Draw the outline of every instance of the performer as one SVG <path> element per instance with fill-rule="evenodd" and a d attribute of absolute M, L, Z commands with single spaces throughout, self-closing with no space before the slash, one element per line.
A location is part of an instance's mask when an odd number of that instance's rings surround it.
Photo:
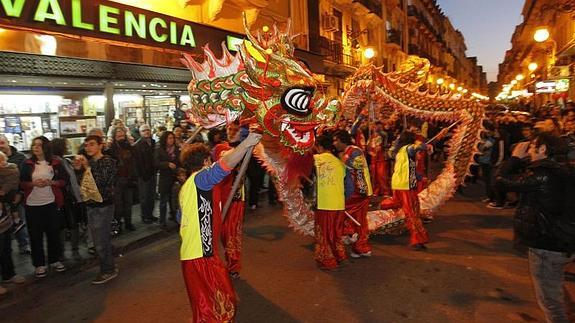
<path fill-rule="evenodd" d="M 371 181 L 373 185 L 373 193 L 378 196 L 383 195 L 390 195 L 391 191 L 389 183 L 388 163 L 386 159 L 385 148 L 387 145 L 387 135 L 383 130 L 383 125 L 380 121 L 376 121 L 373 131 L 371 132 L 371 136 L 368 142 L 368 153 L 371 157 L 370 162 L 370 167 Z"/>
<path fill-rule="evenodd" d="M 217 242 L 219 238 L 221 205 L 212 202 L 219 201 L 218 190 L 212 190 L 214 186 L 221 182 L 242 159 L 249 148 L 255 146 L 261 138 L 260 134 L 251 133 L 245 140 L 234 149 L 226 154 L 219 160 L 211 165 L 210 151 L 208 147 L 200 143 L 192 144 L 184 148 L 181 157 L 182 164 L 190 176 L 183 186 L 180 192 L 180 203 L 182 216 L 180 230 L 182 242 L 180 253 L 183 273 L 193 313 L 193 322 L 216 322 L 233 321 L 236 311 L 236 298 L 231 281 L 217 251 Z"/>
<path fill-rule="evenodd" d="M 234 196 L 228 212 L 225 216 L 222 225 L 221 240 L 224 247 L 227 269 L 230 276 L 235 279 L 239 278 L 239 274 L 241 267 L 240 261 L 241 253 L 241 237 L 245 208 L 245 192 L 243 183 Z M 224 154 L 240 144 L 240 126 L 238 122 L 234 122 L 226 127 L 227 137 L 228 141 L 219 144 L 214 147 L 213 154 L 218 161 Z M 237 175 L 237 167 L 232 173 L 224 178 L 224 180 L 216 186 L 220 190 L 221 204 L 223 205 L 230 194 L 234 180 Z"/>
<path fill-rule="evenodd" d="M 315 259 L 320 269 L 325 270 L 332 270 L 336 269 L 339 263 L 347 259 L 347 257 L 342 239 L 343 222 L 345 218 L 345 195 L 344 182 L 346 170 L 344 163 L 331 153 L 333 148 L 332 139 L 329 134 L 325 134 L 317 139 L 317 148 L 319 153 L 314 155 L 314 162 L 317 180 L 317 207 L 315 213 L 315 237 L 316 241 L 315 250 Z"/>
<path fill-rule="evenodd" d="M 408 131 L 404 131 L 398 139 L 394 147 L 395 161 L 394 171 L 392 177 L 393 201 L 399 204 L 405 214 L 405 222 L 410 234 L 410 245 L 416 250 L 420 251 L 428 249 L 425 245 L 429 240 L 428 232 L 424 229 L 420 215 L 420 206 L 417 191 L 416 155 L 418 151 L 427 150 L 428 146 L 425 142 L 415 146 L 416 138 L 415 133 Z M 382 208 L 387 207 L 390 203 L 384 200 L 382 203 Z M 441 132 L 438 137 L 442 136 Z M 445 133 L 442 129 L 442 133 Z"/>
<path fill-rule="evenodd" d="M 367 110 L 364 109 L 358 116 L 354 122 L 351 129 L 351 134 L 354 138 L 355 145 L 360 148 L 363 152 L 367 152 L 368 138 L 368 119 Z"/>
<path fill-rule="evenodd" d="M 356 220 L 360 224 L 359 226 L 346 217 L 344 224 L 344 235 L 352 235 L 357 234 L 357 241 L 353 243 L 350 255 L 352 258 L 371 257 L 371 247 L 368 242 L 369 234 L 367 219 L 367 213 L 372 192 L 368 165 L 364 155 L 359 147 L 351 145 L 351 135 L 345 131 L 338 131 L 334 134 L 333 143 L 337 151 L 340 152 L 340 157 L 346 167 L 345 186 L 345 206 L 346 212 Z"/>

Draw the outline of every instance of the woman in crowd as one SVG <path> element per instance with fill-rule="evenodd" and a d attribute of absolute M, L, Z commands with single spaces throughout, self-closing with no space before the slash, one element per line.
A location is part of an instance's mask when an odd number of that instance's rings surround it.
<path fill-rule="evenodd" d="M 46 137 L 42 136 L 34 139 L 31 146 L 32 156 L 23 163 L 21 170 L 21 187 L 24 192 L 27 223 L 31 241 L 32 257 L 36 277 L 46 277 L 47 271 L 43 243 L 44 234 L 46 234 L 48 243 L 48 260 L 51 267 L 58 272 L 66 271 L 66 267 L 60 262 L 61 246 L 59 234 L 60 228 L 58 209 L 64 206 L 64 197 L 63 190 L 68 179 L 66 171 L 59 160 L 52 157 L 52 150 L 50 141 Z"/>
<path fill-rule="evenodd" d="M 83 212 L 83 208 L 78 204 L 82 202 L 80 190 L 74 169 L 72 163 L 63 156 L 67 153 L 67 141 L 63 138 L 55 138 L 52 142 L 53 158 L 59 161 L 65 170 L 69 180 L 66 187 L 66 192 L 64 200 L 64 207 L 62 210 L 64 216 L 62 222 L 62 227 L 70 231 L 70 239 L 72 250 L 72 254 L 75 259 L 81 259 L 78 249 L 79 247 L 79 225 Z M 62 231 L 62 254 L 64 251 L 65 231 Z"/>
<path fill-rule="evenodd" d="M 180 150 L 176 143 L 176 138 L 174 133 L 168 131 L 163 133 L 160 139 L 160 144 L 155 151 L 155 158 L 156 168 L 159 169 L 159 180 L 158 189 L 160 196 L 160 218 L 159 222 L 162 227 L 166 227 L 166 221 L 167 205 L 170 204 L 170 219 L 175 219 L 176 206 L 171 203 L 172 199 L 171 198 L 172 188 L 175 180 L 176 170 L 180 165 L 179 160 Z"/>

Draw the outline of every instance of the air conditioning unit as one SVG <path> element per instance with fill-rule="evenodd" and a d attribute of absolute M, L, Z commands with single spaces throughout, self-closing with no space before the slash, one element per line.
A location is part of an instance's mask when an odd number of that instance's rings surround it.
<path fill-rule="evenodd" d="M 339 31 L 339 26 L 337 17 L 333 15 L 326 12 L 322 15 L 322 28 L 326 31 L 334 32 Z"/>

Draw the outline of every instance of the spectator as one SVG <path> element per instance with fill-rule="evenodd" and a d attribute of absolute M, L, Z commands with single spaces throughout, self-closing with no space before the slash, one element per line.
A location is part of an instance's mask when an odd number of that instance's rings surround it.
<path fill-rule="evenodd" d="M 119 128 L 123 129 L 125 134 L 126 138 L 130 144 L 134 144 L 134 138 L 131 137 L 130 130 L 124 124 L 124 122 L 120 119 L 114 119 L 111 123 L 111 125 L 108 129 L 107 135 L 108 141 L 110 144 L 113 140 L 113 131 L 118 128 Z"/>
<path fill-rule="evenodd" d="M 139 140 L 140 138 L 140 133 L 139 128 L 143 125 L 145 125 L 145 123 L 144 119 L 137 119 L 137 121 L 131 126 L 130 131 L 131 136 L 133 137 L 135 141 Z"/>
<path fill-rule="evenodd" d="M 114 189 L 117 170 L 115 161 L 110 157 L 103 154 L 104 143 L 102 138 L 97 136 L 87 136 L 84 142 L 89 161 L 81 156 L 74 160 L 74 167 L 79 173 L 82 181 L 89 173 L 85 170 L 90 167 L 92 177 L 98 192 L 95 197 L 90 197 L 86 202 L 88 225 L 100 263 L 100 272 L 92 282 L 92 284 L 103 284 L 117 277 L 118 271 L 114 263 L 114 259 L 111 241 L 111 225 L 114 214 Z"/>
<path fill-rule="evenodd" d="M 24 277 L 16 274 L 12 257 L 11 241 L 12 237 L 13 221 L 11 213 L 5 202 L 0 199 L 0 270 L 2 273 L 2 279 L 4 282 L 11 283 L 20 284 L 25 281 Z M 6 294 L 7 289 L 0 285 L 0 295 Z"/>
<path fill-rule="evenodd" d="M 183 145 L 185 142 L 184 132 L 183 128 L 177 126 L 173 128 L 173 132 L 175 137 L 176 143 L 177 146 L 181 149 Z"/>
<path fill-rule="evenodd" d="M 142 125 L 140 128 L 140 138 L 136 143 L 133 150 L 134 156 L 134 160 L 138 161 L 135 165 L 136 174 L 138 178 L 138 187 L 141 210 L 142 221 L 147 224 L 159 221 L 157 220 L 159 219 L 153 216 L 153 212 L 155 203 L 156 175 L 156 170 L 154 160 L 152 157 L 154 155 L 155 147 L 155 141 L 151 137 L 151 128 L 147 125 Z"/>
<path fill-rule="evenodd" d="M 117 174 L 115 186 L 115 199 L 114 216 L 120 227 L 120 232 L 122 229 L 122 222 L 125 230 L 134 231 L 135 228 L 132 222 L 132 207 L 134 200 L 134 190 L 136 186 L 137 179 L 135 170 L 134 149 L 130 144 L 126 136 L 127 134 L 124 128 L 115 128 L 112 132 L 112 142 L 109 149 L 110 155 L 117 163 Z"/>
<path fill-rule="evenodd" d="M 530 271 L 538 304 L 543 311 L 547 322 L 569 322 L 564 302 L 563 287 L 563 275 L 566 265 L 575 259 L 573 244 L 566 245 L 548 229 L 550 224 L 563 215 L 567 195 L 566 188 L 569 181 L 575 180 L 572 175 L 565 171 L 554 159 L 556 153 L 561 144 L 559 138 L 547 133 L 543 133 L 536 136 L 532 143 L 523 143 L 516 146 L 508 163 L 497 176 L 497 184 L 504 186 L 507 190 L 521 193 L 521 198 L 514 217 L 514 230 L 516 243 L 529 248 L 528 254 Z M 526 158 L 530 159 L 527 169 L 517 180 L 508 176 L 505 170 L 515 168 Z M 570 221 L 574 220 L 571 212 Z"/>
<path fill-rule="evenodd" d="M 62 210 L 63 218 L 63 228 L 69 230 L 73 258 L 77 260 L 81 259 L 79 252 L 79 237 L 80 235 L 79 226 L 84 209 L 80 204 L 82 201 L 80 193 L 80 189 L 72 163 L 63 156 L 67 154 L 67 144 L 66 139 L 60 138 L 55 138 L 52 142 L 53 158 L 59 161 L 65 170 L 69 179 L 65 188 L 66 193 L 64 199 L 64 206 Z M 65 234 L 63 234 L 61 238 L 62 244 L 62 254 L 64 254 L 64 248 Z"/>
<path fill-rule="evenodd" d="M 18 150 L 14 147 L 9 145 L 9 141 L 8 140 L 5 136 L 0 134 L 0 151 L 4 153 L 7 157 L 8 158 L 7 162 L 15 164 L 20 168 L 22 164 L 26 159 L 25 155 L 17 151 Z"/>
<path fill-rule="evenodd" d="M 164 132 L 160 138 L 160 145 L 156 148 L 154 158 L 155 166 L 159 171 L 159 180 L 158 189 L 160 196 L 160 217 L 159 221 L 161 226 L 165 228 L 166 226 L 166 216 L 168 203 L 170 207 L 170 220 L 175 220 L 176 206 L 171 203 L 172 199 L 171 200 L 172 189 L 175 181 L 176 169 L 180 166 L 179 159 L 180 151 L 178 146 L 176 144 L 175 135 L 171 132 Z"/>
<path fill-rule="evenodd" d="M 64 196 L 63 191 L 68 179 L 66 172 L 59 160 L 52 157 L 52 151 L 50 142 L 45 136 L 35 138 L 32 142 L 32 157 L 25 161 L 21 169 L 21 188 L 24 190 L 27 222 L 32 248 L 32 258 L 36 277 L 45 277 L 47 273 L 43 244 L 44 234 L 46 234 L 48 243 L 48 260 L 52 268 L 58 272 L 63 272 L 67 268 L 60 262 L 61 246 L 59 234 L 60 230 L 60 222 L 58 208 L 64 207 Z"/>
<path fill-rule="evenodd" d="M 0 151 L 4 153 L 8 158 L 7 162 L 9 163 L 16 164 L 18 169 L 21 169 L 22 164 L 26 160 L 26 156 L 20 152 L 19 153 L 15 147 L 9 145 L 9 143 L 7 139 L 4 135 L 0 135 Z M 31 254 L 28 232 L 27 230 L 17 230 L 15 234 L 16 239 L 18 243 L 19 247 L 20 254 Z M 18 208 L 19 216 L 23 225 L 25 222 L 24 209 L 21 204 Z"/>
<path fill-rule="evenodd" d="M 154 139 L 154 141 L 158 142 L 160 138 L 167 130 L 167 129 L 165 126 L 161 125 L 162 126 L 157 126 L 152 138 Z"/>

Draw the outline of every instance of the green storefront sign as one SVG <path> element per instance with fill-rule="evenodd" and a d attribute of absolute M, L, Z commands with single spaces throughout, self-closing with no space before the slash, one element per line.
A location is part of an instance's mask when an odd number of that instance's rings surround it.
<path fill-rule="evenodd" d="M 78 36 L 85 36 L 124 42 L 189 51 L 196 47 L 196 35 L 201 33 L 200 39 L 201 43 L 210 41 L 210 34 L 225 40 L 226 35 L 220 35 L 224 31 L 146 10 L 104 0 L 0 0 L 0 25 L 12 28 L 23 28 L 29 30 L 47 31 Z"/>

